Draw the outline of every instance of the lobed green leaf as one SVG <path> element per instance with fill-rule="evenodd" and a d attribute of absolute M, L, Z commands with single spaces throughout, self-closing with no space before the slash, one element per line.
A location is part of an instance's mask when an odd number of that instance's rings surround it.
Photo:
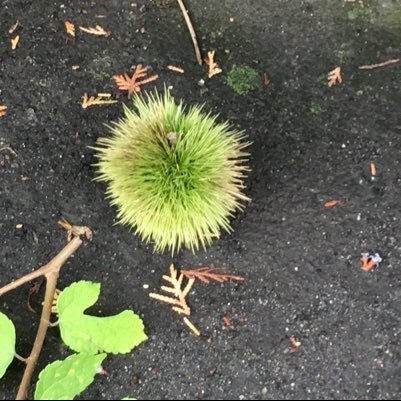
<path fill-rule="evenodd" d="M 97 317 L 84 314 L 85 309 L 92 305 L 97 301 L 101 285 L 86 281 L 80 281 L 71 285 L 60 294 L 57 301 L 57 308 L 59 316 L 59 325 L 63 342 L 76 352 L 82 352 L 93 354 L 100 352 L 115 353 L 127 353 L 147 339 L 142 320 L 130 310 L 126 310 L 117 315 L 108 317 Z"/>
<path fill-rule="evenodd" d="M 95 375 L 99 369 L 103 361 L 107 355 L 105 354 L 94 355 L 82 354 L 74 354 L 62 361 L 56 361 L 50 364 L 40 373 L 38 382 L 36 386 L 34 397 L 35 400 L 72 400 L 89 386 L 93 381 Z"/>

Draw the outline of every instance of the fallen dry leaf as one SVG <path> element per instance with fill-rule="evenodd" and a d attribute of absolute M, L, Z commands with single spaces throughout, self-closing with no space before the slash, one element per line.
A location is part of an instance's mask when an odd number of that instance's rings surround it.
<path fill-rule="evenodd" d="M 358 67 L 360 69 L 373 69 L 383 67 L 392 64 L 400 62 L 400 59 L 391 59 L 384 62 L 376 64 L 367 65 L 363 65 Z"/>
<path fill-rule="evenodd" d="M 291 348 L 290 352 L 292 353 L 297 352 L 299 347 L 301 346 L 301 342 L 294 336 L 290 336 L 292 337 L 289 337 L 290 345 L 291 343 Z"/>
<path fill-rule="evenodd" d="M 14 32 L 17 28 L 19 25 L 19 20 L 17 20 L 15 24 L 10 28 L 8 32 L 9 32 L 9 34 L 15 33 Z"/>
<path fill-rule="evenodd" d="M 11 49 L 14 50 L 15 50 L 19 42 L 20 38 L 20 37 L 18 34 L 17 36 L 11 39 Z"/>
<path fill-rule="evenodd" d="M 128 98 L 130 98 L 134 92 L 141 92 L 141 85 L 156 80 L 158 77 L 158 75 L 154 75 L 145 79 L 138 81 L 139 78 L 146 76 L 147 72 L 147 68 L 142 66 L 142 64 L 138 64 L 135 68 L 133 75 L 130 78 L 126 72 L 122 75 L 114 75 L 113 77 L 119 89 L 128 91 Z"/>
<path fill-rule="evenodd" d="M 72 22 L 68 21 L 65 21 L 64 23 L 67 34 L 71 35 L 71 36 L 75 37 L 75 26 Z"/>
<path fill-rule="evenodd" d="M 369 271 L 379 266 L 380 262 L 382 262 L 382 259 L 378 253 L 372 255 L 368 253 L 362 253 L 360 258 L 361 264 L 361 269 L 365 271 Z"/>
<path fill-rule="evenodd" d="M 173 294 L 174 297 L 167 296 L 155 293 L 150 293 L 149 296 L 153 299 L 172 305 L 173 305 L 172 309 L 176 312 L 190 317 L 191 311 L 186 301 L 186 297 L 192 288 L 192 287 L 196 279 L 192 277 L 188 279 L 186 286 L 182 289 L 183 284 L 184 274 L 178 274 L 178 272 L 171 263 L 170 268 L 170 276 L 164 275 L 163 279 L 168 282 L 171 286 L 161 286 L 161 290 L 167 293 Z"/>
<path fill-rule="evenodd" d="M 7 106 L 3 105 L 0 105 L 0 117 L 2 117 L 6 115 L 7 113 Z"/>
<path fill-rule="evenodd" d="M 336 67 L 336 68 L 329 72 L 327 76 L 328 84 L 329 88 L 330 87 L 336 84 L 337 82 L 340 83 L 342 82 L 341 69 L 341 67 Z"/>
<path fill-rule="evenodd" d="M 172 71 L 183 74 L 186 71 L 180 67 L 172 65 L 168 65 L 167 68 Z"/>
<path fill-rule="evenodd" d="M 268 85 L 270 82 L 270 78 L 268 74 L 268 73 L 265 72 L 263 75 L 263 83 L 264 85 Z"/>
<path fill-rule="evenodd" d="M 85 93 L 82 98 L 82 102 L 81 106 L 84 110 L 90 106 L 97 105 L 101 105 L 117 103 L 117 100 L 108 100 L 103 97 L 105 96 L 100 96 L 100 94 L 96 96 L 91 96 L 89 97 L 87 93 Z"/>
<path fill-rule="evenodd" d="M 202 267 L 198 268 L 189 270 L 181 270 L 181 274 L 188 278 L 194 278 L 198 279 L 204 283 L 209 285 L 210 281 L 225 282 L 231 280 L 242 281 L 245 279 L 239 276 L 227 274 L 221 269 L 215 269 L 208 267 Z M 219 270 L 222 271 L 219 274 Z"/>
<path fill-rule="evenodd" d="M 102 27 L 100 25 L 96 25 L 96 27 L 88 27 L 88 28 L 79 26 L 79 29 L 84 32 L 94 35 L 101 36 L 108 36 L 112 33 L 111 32 L 106 30 Z"/>
<path fill-rule="evenodd" d="M 334 199 L 335 200 L 331 200 L 324 203 L 324 206 L 328 208 L 343 204 L 343 201 L 342 200 Z"/>
<path fill-rule="evenodd" d="M 208 66 L 209 67 L 208 76 L 210 78 L 222 72 L 222 70 L 215 61 L 214 59 L 215 55 L 215 50 L 211 51 L 208 51 L 208 56 L 206 60 L 205 58 L 205 62 Z"/>
<path fill-rule="evenodd" d="M 228 316 L 224 316 L 223 319 L 224 324 L 227 328 L 231 330 L 235 328 L 234 327 L 231 320 Z"/>

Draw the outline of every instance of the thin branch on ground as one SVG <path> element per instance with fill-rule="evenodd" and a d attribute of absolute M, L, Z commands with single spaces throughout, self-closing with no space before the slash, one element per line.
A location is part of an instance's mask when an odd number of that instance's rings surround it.
<path fill-rule="evenodd" d="M 392 59 L 381 63 L 368 65 L 364 65 L 357 67 L 360 69 L 373 69 L 383 67 L 392 64 L 400 62 L 400 59 Z"/>
<path fill-rule="evenodd" d="M 29 388 L 32 376 L 38 360 L 47 332 L 49 326 L 53 303 L 55 293 L 60 270 L 64 264 L 82 244 L 81 238 L 77 235 L 73 240 L 66 245 L 50 262 L 35 271 L 24 276 L 14 282 L 8 284 L 0 289 L 0 296 L 24 284 L 41 276 L 46 277 L 46 287 L 45 298 L 38 330 L 30 356 L 24 360 L 26 364 L 25 372 L 21 381 L 16 400 L 23 400 L 27 398 Z M 82 232 L 86 231 L 87 227 L 83 227 Z"/>
<path fill-rule="evenodd" d="M 177 0 L 183 14 L 190 33 L 192 40 L 195 52 L 196 59 L 199 65 L 202 65 L 202 59 L 201 54 L 197 40 L 195 31 L 193 27 L 192 23 L 187 10 L 183 2 L 183 0 Z"/>

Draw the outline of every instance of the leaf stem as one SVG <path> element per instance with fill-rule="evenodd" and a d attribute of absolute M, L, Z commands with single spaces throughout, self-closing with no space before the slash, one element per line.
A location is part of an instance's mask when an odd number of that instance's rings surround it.
<path fill-rule="evenodd" d="M 27 359 L 23 357 L 16 353 L 14 353 L 14 357 L 20 361 L 26 363 L 27 363 Z"/>

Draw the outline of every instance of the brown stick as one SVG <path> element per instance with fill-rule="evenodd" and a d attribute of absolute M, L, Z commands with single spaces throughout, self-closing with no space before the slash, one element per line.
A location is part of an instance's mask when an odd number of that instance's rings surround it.
<path fill-rule="evenodd" d="M 183 2 L 183 0 L 177 0 L 183 14 L 190 33 L 193 43 L 196 58 L 199 65 L 203 65 L 202 64 L 201 52 L 200 52 L 196 36 L 196 34 L 191 21 L 187 10 Z"/>
<path fill-rule="evenodd" d="M 25 283 L 43 275 L 47 278 L 46 287 L 45 299 L 38 330 L 30 356 L 25 361 L 27 365 L 20 385 L 16 400 L 24 400 L 27 396 L 28 390 L 33 373 L 45 339 L 50 320 L 52 306 L 56 289 L 59 272 L 62 266 L 81 245 L 82 241 L 79 237 L 75 237 L 72 241 L 65 246 L 50 262 L 33 272 L 28 274 L 16 281 L 7 285 L 0 289 L 0 296 L 16 288 Z"/>
<path fill-rule="evenodd" d="M 6 293 L 17 288 L 22 285 L 29 281 L 31 281 L 41 276 L 45 276 L 51 272 L 58 271 L 60 268 L 73 253 L 79 248 L 83 241 L 78 237 L 76 237 L 62 249 L 58 255 L 45 265 L 13 282 L 1 288 L 0 289 L 0 297 Z"/>
<path fill-rule="evenodd" d="M 360 69 L 373 69 L 385 66 L 396 63 L 400 61 L 400 59 L 392 59 L 381 63 L 368 65 L 364 65 L 357 67 Z"/>
<path fill-rule="evenodd" d="M 27 365 L 15 400 L 24 400 L 26 399 L 32 376 L 46 336 L 49 325 L 52 306 L 56 289 L 59 271 L 46 273 L 47 284 L 46 282 L 46 288 L 45 299 L 39 326 L 35 341 L 30 355 L 26 361 Z M 58 266 L 58 270 L 62 266 Z"/>

